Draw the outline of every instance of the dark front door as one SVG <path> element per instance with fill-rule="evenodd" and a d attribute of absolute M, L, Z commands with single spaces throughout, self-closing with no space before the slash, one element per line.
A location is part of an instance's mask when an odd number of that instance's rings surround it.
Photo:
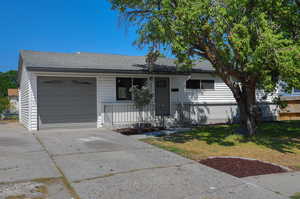
<path fill-rule="evenodd" d="M 156 111 L 156 115 L 169 115 L 170 113 L 170 91 L 169 82 L 169 78 L 155 78 L 155 97 Z"/>

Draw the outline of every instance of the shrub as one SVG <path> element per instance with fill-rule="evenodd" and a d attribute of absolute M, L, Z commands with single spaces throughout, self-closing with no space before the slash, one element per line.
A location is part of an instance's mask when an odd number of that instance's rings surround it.
<path fill-rule="evenodd" d="M 9 101 L 7 97 L 0 97 L 0 113 L 2 113 L 7 110 L 8 110 L 10 105 Z"/>

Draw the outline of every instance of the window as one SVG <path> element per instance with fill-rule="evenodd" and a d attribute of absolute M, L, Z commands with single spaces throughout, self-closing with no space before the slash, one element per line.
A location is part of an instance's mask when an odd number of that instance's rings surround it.
<path fill-rule="evenodd" d="M 200 80 L 195 80 L 189 79 L 191 80 L 187 80 L 186 83 L 186 88 L 189 89 L 200 89 Z"/>
<path fill-rule="evenodd" d="M 131 96 L 130 89 L 132 85 L 132 79 L 130 78 L 117 78 L 116 80 L 117 96 L 117 100 L 131 100 Z"/>
<path fill-rule="evenodd" d="M 191 79 L 186 81 L 186 88 L 189 89 L 214 89 L 214 80 L 199 80 Z"/>
<path fill-rule="evenodd" d="M 137 88 L 141 88 L 146 84 L 147 80 L 146 78 L 116 78 L 116 92 L 117 100 L 132 100 L 132 95 L 130 91 L 133 85 L 139 87 Z"/>
<path fill-rule="evenodd" d="M 201 89 L 214 89 L 214 80 L 201 80 Z"/>

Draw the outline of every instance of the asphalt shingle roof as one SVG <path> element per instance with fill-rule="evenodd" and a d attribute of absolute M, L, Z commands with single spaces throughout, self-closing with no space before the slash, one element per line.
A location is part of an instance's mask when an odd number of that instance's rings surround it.
<path fill-rule="evenodd" d="M 55 71 L 86 72 L 99 72 L 132 73 L 130 72 L 144 73 L 148 72 L 148 70 L 145 61 L 145 56 L 131 56 L 108 54 L 84 53 L 63 53 L 41 52 L 25 50 L 21 50 L 21 55 L 23 63 L 29 70 L 44 71 Z M 156 61 L 153 73 L 179 73 L 178 69 L 174 63 L 175 59 L 160 58 Z M 214 70 L 211 65 L 208 61 L 204 61 L 198 63 L 193 67 L 192 72 L 213 72 Z"/>

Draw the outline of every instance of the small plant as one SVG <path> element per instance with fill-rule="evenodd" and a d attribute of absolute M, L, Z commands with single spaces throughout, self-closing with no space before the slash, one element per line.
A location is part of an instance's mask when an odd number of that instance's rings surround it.
<path fill-rule="evenodd" d="M 141 123 L 143 123 L 144 119 L 142 113 L 144 107 L 150 104 L 153 97 L 153 95 L 150 90 L 148 86 L 146 85 L 141 87 L 133 86 L 131 89 L 131 91 L 133 95 L 133 99 L 134 103 L 137 108 L 139 112 L 139 115 Z M 139 127 L 141 126 L 140 124 Z"/>

